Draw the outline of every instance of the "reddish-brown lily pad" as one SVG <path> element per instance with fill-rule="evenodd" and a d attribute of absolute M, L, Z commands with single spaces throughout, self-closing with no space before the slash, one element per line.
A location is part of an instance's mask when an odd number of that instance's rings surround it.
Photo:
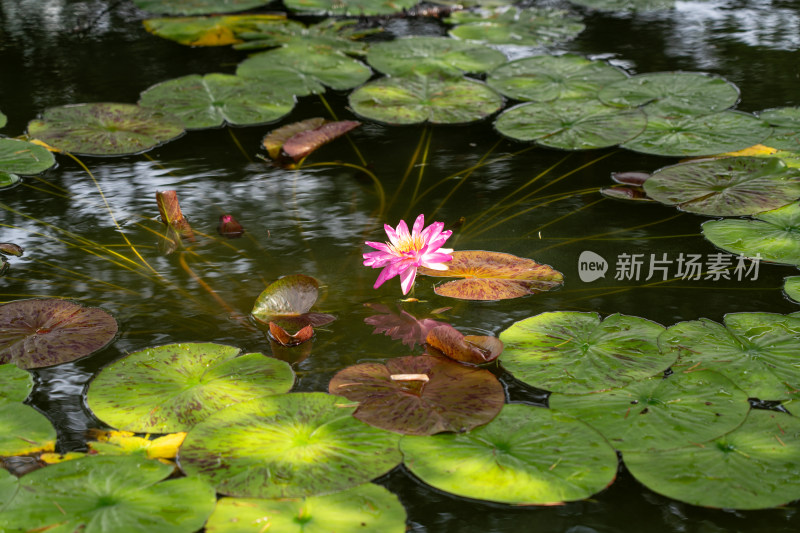
<path fill-rule="evenodd" d="M 24 369 L 46 367 L 71 361 L 87 356 L 105 346 L 115 337 L 118 328 L 115 319 L 103 309 L 86 307 L 70 301 L 58 299 L 31 299 L 12 302 L 0 306 L 0 363 L 13 363 Z"/>
<path fill-rule="evenodd" d="M 446 356 L 459 362 L 477 365 L 493 362 L 499 356 L 503 349 L 503 343 L 495 336 L 465 336 L 456 329 L 449 325 L 444 325 L 432 329 L 428 334 L 426 340 L 429 346 Z"/>
<path fill-rule="evenodd" d="M 313 337 L 313 328 L 310 324 L 302 328 L 294 334 L 289 333 L 284 328 L 273 322 L 269 322 L 269 329 L 271 337 L 283 346 L 295 346 L 307 341 Z"/>
<path fill-rule="evenodd" d="M 264 324 L 275 323 L 285 329 L 299 329 L 309 325 L 316 327 L 322 326 L 335 320 L 334 316 L 322 313 L 309 313 L 311 308 L 317 300 L 319 283 L 315 278 L 300 274 L 283 277 L 269 285 L 258 297 L 251 312 L 253 318 Z"/>
<path fill-rule="evenodd" d="M 323 145 L 334 140 L 362 124 L 357 121 L 337 121 L 326 123 L 316 128 L 303 131 L 294 135 L 285 142 L 282 148 L 284 153 L 289 157 L 296 162 L 299 161 Z"/>
<path fill-rule="evenodd" d="M 504 389 L 495 376 L 487 370 L 472 368 L 441 357 L 422 355 L 389 359 L 384 363 L 365 363 L 345 368 L 334 376 L 329 385 L 329 392 L 361 403 L 354 413 L 355 417 L 370 425 L 395 432 L 412 435 L 430 435 L 445 431 L 463 432 L 491 421 L 500 411 L 505 401 Z"/>
<path fill-rule="evenodd" d="M 307 119 L 289 124 L 276 129 L 267 134 L 262 141 L 264 147 L 272 159 L 276 159 L 280 156 L 281 149 L 286 142 L 295 135 L 307 130 L 319 128 L 326 123 L 325 119 L 318 117 Z"/>
<path fill-rule="evenodd" d="M 531 259 L 518 257 L 511 254 L 487 251 L 456 251 L 452 253 L 453 259 L 448 264 L 448 270 L 440 271 L 420 267 L 417 272 L 429 276 L 464 278 L 435 286 L 434 291 L 439 295 L 468 300 L 497 300 L 514 298 L 551 290 L 563 284 L 563 275 L 548 265 L 540 264 Z"/>

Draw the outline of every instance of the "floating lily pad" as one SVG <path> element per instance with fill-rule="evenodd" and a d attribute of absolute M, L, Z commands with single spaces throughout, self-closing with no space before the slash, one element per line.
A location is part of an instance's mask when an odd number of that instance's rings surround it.
<path fill-rule="evenodd" d="M 514 6 L 504 6 L 491 9 L 482 8 L 476 11 L 454 11 L 444 22 L 456 25 L 449 33 L 453 38 L 499 45 L 545 46 L 570 40 L 583 31 L 585 27 L 580 18 L 572 15 L 568 11 L 550 8 L 522 8 Z"/>
<path fill-rule="evenodd" d="M 0 513 L 4 509 L 8 502 L 12 500 L 16 493 L 19 485 L 17 477 L 11 474 L 8 470 L 0 469 Z"/>
<path fill-rule="evenodd" d="M 52 425 L 47 418 L 32 407 L 21 403 L 27 398 L 33 386 L 33 381 L 30 373 L 15 366 L 6 364 L 0 366 L 0 425 L 3 429 L 0 433 L 0 456 L 12 456 L 44 451 L 51 451 L 55 448 L 56 432 Z M 0 489 L 0 509 L 2 509 L 2 489 Z"/>
<path fill-rule="evenodd" d="M 503 53 L 483 45 L 461 41 L 443 37 L 419 36 L 411 36 L 391 41 L 379 42 L 370 46 L 366 60 L 375 69 L 390 76 L 401 76 L 413 74 L 426 75 L 433 73 L 460 76 L 464 73 L 481 73 L 494 68 L 507 61 Z"/>
<path fill-rule="evenodd" d="M 352 416 L 355 407 L 344 398 L 322 393 L 294 393 L 265 397 L 228 407 L 195 426 L 188 434 L 179 452 L 179 465 L 190 476 L 199 475 L 210 480 L 221 494 L 240 497 L 289 498 L 331 493 L 360 485 L 391 470 L 402 460 L 398 445 L 399 435 L 369 426 Z"/>
<path fill-rule="evenodd" d="M 603 102 L 610 105 L 631 107 L 644 106 L 649 116 L 683 114 L 707 114 L 722 111 L 732 107 L 739 101 L 739 90 L 734 84 L 720 77 L 697 72 L 658 72 L 633 76 L 605 86 L 598 95 Z"/>
<path fill-rule="evenodd" d="M 624 454 L 623 459 L 628 469 L 636 479 L 652 490 L 675 500 L 706 507 L 749 510 L 780 506 L 800 498 L 800 481 L 793 466 L 800 462 L 800 423 L 796 417 L 784 413 L 753 409 L 743 424 L 728 434 L 710 441 L 668 451 L 644 453 L 631 451 Z"/>
<path fill-rule="evenodd" d="M 51 167 L 55 164 L 55 159 L 51 152 L 45 148 L 29 142 L 12 139 L 4 138 L 0 140 L 0 171 L 7 173 L 21 174 L 26 175 L 37 174 Z"/>
<path fill-rule="evenodd" d="M 426 338 L 429 353 L 440 353 L 449 358 L 460 362 L 472 365 L 480 365 L 494 361 L 499 356 L 503 349 L 503 343 L 495 336 L 484 336 L 464 335 L 447 323 L 430 330 Z"/>
<path fill-rule="evenodd" d="M 503 331 L 498 338 L 506 345 L 501 359 L 502 366 L 518 379 L 530 385 L 546 390 L 571 394 L 582 394 L 617 387 L 662 373 L 676 360 L 678 353 L 659 350 L 657 339 L 664 330 L 663 326 L 642 318 L 618 314 L 611 315 L 602 320 L 596 312 L 545 312 L 518 322 Z"/>
<path fill-rule="evenodd" d="M 225 74 L 212 73 L 204 76 L 191 75 L 162 82 L 142 91 L 139 106 L 172 114 L 180 118 L 187 129 L 198 129 L 216 127 L 227 123 L 235 125 L 251 125 L 273 122 L 288 114 L 293 109 L 295 101 L 292 94 L 284 92 L 279 88 L 254 79 Z"/>
<path fill-rule="evenodd" d="M 252 31 L 244 31 L 238 34 L 246 42 L 233 46 L 237 49 L 242 50 L 281 46 L 288 47 L 296 46 L 305 47 L 311 46 L 320 47 L 327 47 L 338 52 L 355 55 L 364 55 L 368 46 L 366 42 L 356 41 L 367 35 L 381 31 L 379 28 L 369 29 L 359 26 L 356 20 L 345 20 L 330 18 L 317 23 L 307 26 L 295 21 L 288 21 L 284 24 L 259 24 Z"/>
<path fill-rule="evenodd" d="M 783 206 L 800 197 L 800 170 L 787 167 L 781 160 L 773 158 L 736 157 L 684 163 L 663 168 L 655 172 L 644 184 L 644 189 L 649 197 L 668 205 L 676 205 L 680 210 L 699 214 L 725 216 L 749 215 Z"/>
<path fill-rule="evenodd" d="M 537 263 L 531 259 L 521 258 L 510 254 L 484 251 L 455 251 L 446 271 L 434 270 L 422 267 L 418 269 L 418 273 L 430 276 L 464 278 L 438 285 L 433 289 L 439 295 L 468 300 L 495 300 L 515 298 L 554 289 L 563 284 L 563 275 L 549 266 Z"/>
<path fill-rule="evenodd" d="M 355 113 L 372 120 L 390 124 L 413 124 L 427 122 L 438 124 L 458 124 L 472 122 L 485 118 L 500 109 L 504 103 L 502 97 L 483 83 L 465 78 L 449 78 L 441 79 L 431 76 L 403 76 L 381 78 L 366 84 L 352 92 L 349 97 L 349 103 Z"/>
<path fill-rule="evenodd" d="M 796 302 L 800 303 L 800 276 L 793 276 L 785 278 L 784 291 L 788 297 Z"/>
<path fill-rule="evenodd" d="M 0 170 L 0 189 L 10 188 L 18 184 L 22 180 L 18 175 L 6 172 Z"/>
<path fill-rule="evenodd" d="M 490 423 L 466 433 L 449 433 L 430 436 L 404 436 L 401 442 L 405 465 L 424 482 L 440 490 L 464 497 L 511 504 L 549 505 L 588 498 L 613 483 L 617 469 L 616 453 L 596 431 L 579 421 L 548 409 L 521 404 L 510 404 Z"/>
<path fill-rule="evenodd" d="M 766 141 L 769 146 L 782 150 L 797 152 L 800 151 L 800 107 L 782 107 L 761 111 L 757 116 L 772 126 L 773 130 L 771 135 Z"/>
<path fill-rule="evenodd" d="M 767 313 L 734 313 L 725 315 L 723 325 L 707 319 L 681 322 L 670 327 L 658 341 L 663 347 L 681 350 L 676 368 L 684 369 L 694 367 L 714 370 L 729 378 L 750 397 L 768 401 L 800 398 L 800 372 L 797 367 L 797 354 L 800 349 L 800 320 L 779 314 Z"/>
<path fill-rule="evenodd" d="M 362 124 L 357 121 L 334 121 L 332 122 L 327 122 L 315 128 L 302 131 L 295 134 L 284 142 L 282 146 L 283 153 L 296 162 L 301 160 L 309 155 L 318 148 L 346 134 Z"/>
<path fill-rule="evenodd" d="M 599 192 L 604 196 L 611 199 L 635 202 L 654 202 L 656 201 L 648 197 L 642 187 L 623 185 L 613 185 L 615 186 L 601 188 Z"/>
<path fill-rule="evenodd" d="M 75 360 L 87 356 L 105 346 L 116 336 L 117 324 L 113 317 L 102 309 L 86 307 L 66 300 L 54 299 L 32 299 L 12 302 L 0 306 L 0 363 L 13 363 L 22 368 L 36 368 L 50 366 Z"/>
<path fill-rule="evenodd" d="M 284 5 L 291 11 L 303 13 L 326 14 L 341 16 L 361 16 L 388 15 L 401 12 L 416 5 L 419 0 L 285 0 Z"/>
<path fill-rule="evenodd" d="M 83 531 L 101 532 L 122 531 L 133 533 L 189 533 L 199 530 L 213 510 L 216 498 L 212 487 L 198 478 L 184 478 L 162 481 L 172 473 L 173 467 L 158 462 L 131 456 L 89 456 L 52 465 L 32 472 L 19 479 L 19 491 L 0 515 L 0 528 L 62 532 Z"/>
<path fill-rule="evenodd" d="M 317 300 L 319 284 L 317 280 L 309 276 L 299 274 L 282 277 L 268 286 L 258 297 L 251 312 L 253 318 L 262 323 L 276 322 L 282 327 L 305 326 L 310 324 L 315 327 L 321 326 L 331 322 L 336 319 L 332 315 L 320 313 L 310 313 L 309 311 Z"/>
<path fill-rule="evenodd" d="M 326 123 L 325 118 L 315 117 L 308 119 L 292 123 L 281 127 L 271 131 L 263 138 L 262 144 L 272 159 L 277 159 L 285 142 L 297 134 L 306 131 L 315 129 L 320 127 Z"/>
<path fill-rule="evenodd" d="M 149 459 L 172 460 L 176 457 L 178 448 L 185 438 L 186 432 L 174 433 L 151 439 L 148 435 L 144 437 L 136 436 L 134 432 L 124 431 L 91 430 L 90 435 L 94 440 L 88 442 L 89 450 L 100 454 L 117 455 L 138 454 Z"/>
<path fill-rule="evenodd" d="M 645 114 L 637 109 L 622 110 L 605 105 L 594 99 L 560 99 L 553 102 L 535 102 L 518 105 L 503 112 L 496 120 L 495 126 L 500 133 L 514 139 L 528 141 L 533 140 L 544 146 L 569 150 L 594 149 L 612 146 L 625 142 L 635 137 L 644 130 L 647 120 Z"/>
<path fill-rule="evenodd" d="M 708 221 L 702 224 L 702 234 L 716 246 L 729 252 L 753 258 L 758 257 L 764 261 L 789 264 L 800 266 L 800 202 L 796 202 L 783 207 L 755 215 L 752 220 L 718 220 Z"/>
<path fill-rule="evenodd" d="M 657 155 L 682 157 L 708 155 L 737 150 L 756 144 L 764 140 L 771 132 L 769 125 L 749 114 L 736 111 L 723 111 L 707 115 L 679 115 L 668 117 L 648 115 L 647 126 L 640 135 L 622 145 L 622 147 L 638 152 Z"/>
<path fill-rule="evenodd" d="M 385 533 L 404 533 L 406 529 L 406 512 L 396 496 L 381 486 L 370 483 L 325 496 L 311 496 L 306 498 L 273 500 L 250 498 L 221 498 L 204 529 L 208 533 L 258 532 L 268 523 L 271 530 L 287 533 L 326 533 L 330 532 L 345 533 L 371 531 Z"/>
<path fill-rule="evenodd" d="M 491 421 L 500 411 L 505 401 L 504 387 L 490 371 L 466 366 L 442 357 L 424 355 L 389 359 L 384 363 L 365 363 L 345 368 L 334 375 L 329 384 L 329 392 L 360 403 L 354 414 L 356 418 L 376 427 L 409 435 L 429 435 L 445 431 L 463 432 Z"/>
<path fill-rule="evenodd" d="M 46 109 L 40 119 L 36 119 L 28 123 L 28 133 L 31 137 L 39 139 L 60 150 L 82 155 L 114 155 L 133 154 L 145 151 L 184 134 L 183 123 L 176 117 L 157 111 L 145 109 L 135 105 L 115 103 L 93 103 L 62 106 Z"/>
<path fill-rule="evenodd" d="M 91 382 L 87 395 L 87 404 L 96 416 L 112 427 L 142 433 L 167 433 L 187 430 L 213 413 L 232 404 L 268 395 L 287 392 L 293 385 L 295 375 L 287 363 L 255 353 L 240 355 L 239 348 L 213 343 L 180 343 L 151 348 L 132 353 L 104 368 Z"/>
<path fill-rule="evenodd" d="M 503 95 L 519 100 L 546 102 L 562 98 L 595 98 L 600 89 L 610 83 L 628 77 L 623 71 L 602 61 L 590 60 L 573 54 L 566 54 L 559 56 L 543 55 L 523 58 L 504 64 L 492 71 L 487 79 L 488 84 Z"/>
<path fill-rule="evenodd" d="M 708 371 L 691 371 L 686 373 L 677 372 L 666 378 L 657 376 L 630 383 L 623 388 L 578 395 L 552 394 L 549 399 L 550 408 L 578 418 L 598 430 L 616 448 L 624 452 L 652 449 L 669 449 L 699 443 L 724 434 L 741 424 L 750 409 L 746 394 L 720 373 Z"/>
<path fill-rule="evenodd" d="M 13 365 L 4 364 L 0 366 L 0 399 L 18 402 L 24 401 L 30 393 L 33 387 L 33 382 L 31 374 L 27 371 Z"/>
<path fill-rule="evenodd" d="M 198 15 L 216 13 L 224 13 L 241 11 L 266 5 L 270 1 L 258 0 L 133 0 L 135 5 L 143 10 L 154 13 L 174 15 Z"/>
<path fill-rule="evenodd" d="M 284 15 L 270 14 L 197 17 L 176 17 L 149 19 L 143 22 L 145 29 L 149 32 L 163 38 L 175 41 L 181 44 L 193 46 L 223 46 L 245 42 L 240 33 L 256 31 L 259 27 L 268 26 L 276 26 L 280 27 L 295 26 L 304 27 L 301 23 L 288 20 Z"/>

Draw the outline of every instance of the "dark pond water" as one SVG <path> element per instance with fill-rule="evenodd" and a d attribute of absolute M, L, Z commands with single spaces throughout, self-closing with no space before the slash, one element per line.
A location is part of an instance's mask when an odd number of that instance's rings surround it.
<path fill-rule="evenodd" d="M 294 272 L 315 276 L 325 285 L 318 309 L 337 315 L 337 321 L 318 331 L 311 356 L 296 366 L 298 391 L 323 391 L 334 372 L 358 361 L 408 355 L 407 347 L 373 331 L 365 321 L 373 312 L 366 303 L 396 304 L 401 294 L 396 279 L 373 291 L 376 271 L 360 266 L 363 240 L 383 240 L 381 225 L 422 214 L 450 225 L 464 217 L 451 242 L 456 249 L 488 249 L 536 259 L 565 273 L 564 289 L 528 298 L 494 303 L 459 302 L 436 296 L 424 277 L 416 286 L 417 303 L 404 304 L 407 311 L 421 317 L 440 307 L 452 307 L 440 316 L 464 332 L 498 334 L 517 320 L 550 310 L 580 310 L 637 315 L 668 325 L 702 317 L 720 321 L 724 313 L 746 311 L 792 312 L 799 309 L 782 294 L 783 277 L 797 273 L 793 268 L 762 264 L 756 281 L 671 281 L 614 279 L 613 265 L 606 278 L 585 284 L 578 277 L 578 256 L 588 249 L 613 262 L 622 253 L 710 255 L 716 251 L 698 232 L 703 218 L 661 206 L 625 204 L 601 198 L 596 188 L 609 184 L 611 171 L 655 170 L 676 160 L 613 149 L 570 154 L 501 139 L 489 122 L 457 127 L 389 127 L 366 123 L 350 137 L 385 190 L 387 209 L 381 214 L 375 185 L 358 170 L 335 164 L 298 170 L 275 169 L 258 158 L 260 140 L 273 126 L 195 131 L 141 156 L 85 159 L 123 230 L 159 274 L 128 270 L 92 253 L 92 245 L 79 245 L 72 233 L 130 256 L 92 180 L 75 162 L 60 156 L 57 167 L 0 195 L 0 241 L 20 243 L 26 255 L 13 259 L 11 274 L 0 279 L 1 302 L 31 297 L 66 297 L 109 310 L 121 324 L 118 341 L 89 359 L 36 372 L 37 386 L 31 399 L 58 428 L 60 451 L 85 449 L 85 429 L 100 426 L 83 405 L 83 388 L 97 369 L 129 352 L 150 346 L 182 341 L 215 341 L 269 354 L 268 337 L 244 318 L 267 283 Z M 140 91 L 161 81 L 192 73 L 232 72 L 245 53 L 226 48 L 191 49 L 147 34 L 140 23 L 147 15 L 128 2 L 83 2 L 63 0 L 0 0 L 0 108 L 9 118 L 3 134 L 16 137 L 45 107 L 82 102 L 137 102 Z M 676 70 L 711 72 L 733 81 L 741 90 L 741 111 L 800 104 L 800 8 L 795 1 L 677 2 L 673 10 L 641 14 L 584 13 L 587 30 L 559 50 L 608 59 L 634 73 Z M 713 511 L 673 502 L 643 488 L 623 470 L 610 488 L 588 501 L 548 508 L 516 508 L 460 499 L 423 486 L 401 467 L 377 481 L 398 495 L 408 511 L 410 530 L 423 532 L 698 532 L 787 532 L 800 530 L 798 506 L 755 512 Z M 161 231 L 154 193 L 175 188 L 194 229 L 201 233 L 187 264 L 235 311 L 226 310 L 188 274 L 175 255 L 162 255 L 152 230 Z M 394 35 L 446 33 L 436 19 L 387 18 L 383 27 Z M 315 152 L 310 162 L 359 162 L 358 154 L 345 139 Z M 315 116 L 330 117 L 323 99 L 309 95 L 280 124 Z M 232 213 L 247 230 L 243 239 L 226 241 L 215 236 L 219 214 Z M 512 401 L 541 402 L 541 398 L 497 369 Z M 324 98 L 340 119 L 354 118 L 346 106 L 346 93 L 327 92 Z M 411 159 L 420 142 L 430 144 L 425 158 Z"/>

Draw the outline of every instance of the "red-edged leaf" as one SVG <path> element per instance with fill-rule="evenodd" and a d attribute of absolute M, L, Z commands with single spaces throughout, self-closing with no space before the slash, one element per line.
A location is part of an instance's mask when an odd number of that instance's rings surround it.
<path fill-rule="evenodd" d="M 163 223 L 172 228 L 182 237 L 193 241 L 194 237 L 193 232 L 188 222 L 185 218 L 181 210 L 178 199 L 176 190 L 156 191 L 156 198 L 158 207 L 161 217 Z"/>
<path fill-rule="evenodd" d="M 298 161 L 310 154 L 321 146 L 338 138 L 362 124 L 357 121 L 338 121 L 336 122 L 330 122 L 314 129 L 301 132 L 293 136 L 285 142 L 282 148 L 283 152 L 294 161 Z"/>
<path fill-rule="evenodd" d="M 626 171 L 622 172 L 615 172 L 611 173 L 611 178 L 616 182 L 620 184 L 636 186 L 641 187 L 651 174 L 643 171 Z"/>
<path fill-rule="evenodd" d="M 279 325 L 274 322 L 269 322 L 269 331 L 273 338 L 283 346 L 294 346 L 302 343 L 310 339 L 313 335 L 313 327 L 309 324 L 302 328 L 294 334 L 289 333 Z"/>
<path fill-rule="evenodd" d="M 444 325 L 432 329 L 428 334 L 426 340 L 429 345 L 451 359 L 461 362 L 476 365 L 488 363 L 495 360 L 503 350 L 503 344 L 498 338 L 491 336 L 465 336 L 450 325 Z"/>

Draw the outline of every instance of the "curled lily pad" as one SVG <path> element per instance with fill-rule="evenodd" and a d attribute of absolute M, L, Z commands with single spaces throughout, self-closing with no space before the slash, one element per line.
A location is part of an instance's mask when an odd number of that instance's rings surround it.
<path fill-rule="evenodd" d="M 408 9 L 417 4 L 418 0 L 287 0 L 283 3 L 290 11 L 299 12 L 305 14 L 311 13 L 344 16 L 359 16 L 388 15 Z"/>
<path fill-rule="evenodd" d="M 0 243 L 0 255 L 11 255 L 17 257 L 23 256 L 24 251 L 22 247 L 14 243 Z"/>
<path fill-rule="evenodd" d="M 560 99 L 553 102 L 535 102 L 518 105 L 503 112 L 496 120 L 495 126 L 500 133 L 514 139 L 527 141 L 532 140 L 544 146 L 569 150 L 594 149 L 612 146 L 623 143 L 635 137 L 644 130 L 647 122 L 645 114 L 637 109 L 620 110 L 603 104 L 595 99 Z"/>
<path fill-rule="evenodd" d="M 432 76 L 402 76 L 381 78 L 363 85 L 350 94 L 349 102 L 355 113 L 369 119 L 390 124 L 414 124 L 426 122 L 437 124 L 458 124 L 472 122 L 485 118 L 500 109 L 504 103 L 502 97 L 483 83 L 465 78 L 440 78 Z"/>
<path fill-rule="evenodd" d="M 466 433 L 448 433 L 431 436 L 404 436 L 401 442 L 405 466 L 424 482 L 440 490 L 464 497 L 511 504 L 536 505 L 550 505 L 587 498 L 601 491 L 613 482 L 617 471 L 617 458 L 615 452 L 596 431 L 579 421 L 548 409 L 521 404 L 511 404 L 503 407 L 501 413 L 490 423 Z"/>
<path fill-rule="evenodd" d="M 327 122 L 316 128 L 302 131 L 297 133 L 285 141 L 282 147 L 282 152 L 295 161 L 299 161 L 304 158 L 323 145 L 328 143 L 346 134 L 362 124 L 357 121 L 334 121 L 332 122 Z"/>
<path fill-rule="evenodd" d="M 487 79 L 488 84 L 503 95 L 519 100 L 546 102 L 562 98 L 595 98 L 600 89 L 610 83 L 628 77 L 623 71 L 602 61 L 588 59 L 571 54 L 557 56 L 543 55 L 524 58 L 509 62 L 491 71 Z"/>
<path fill-rule="evenodd" d="M 239 33 L 246 42 L 233 46 L 237 49 L 251 49 L 281 46 L 287 47 L 296 46 L 304 47 L 313 46 L 329 47 L 339 52 L 355 55 L 362 55 L 366 54 L 367 43 L 356 41 L 367 35 L 381 31 L 379 28 L 373 29 L 367 29 L 359 25 L 356 20 L 345 20 L 330 18 L 308 26 L 295 21 L 288 21 L 284 24 L 259 24 L 251 31 Z"/>
<path fill-rule="evenodd" d="M 781 160 L 772 158 L 736 157 L 684 163 L 663 168 L 655 172 L 644 184 L 644 189 L 649 197 L 668 205 L 676 205 L 680 210 L 706 215 L 734 216 L 752 214 L 781 207 L 800 197 L 800 170 L 787 167 Z"/>
<path fill-rule="evenodd" d="M 329 383 L 329 392 L 359 402 L 355 417 L 375 427 L 410 435 L 429 435 L 445 431 L 466 431 L 490 421 L 499 413 L 505 401 L 504 387 L 491 372 L 461 365 L 446 358 L 424 355 L 389 359 L 384 363 L 365 363 L 345 368 L 336 374 Z"/>
<path fill-rule="evenodd" d="M 133 456 L 89 456 L 41 468 L 20 478 L 19 491 L 0 515 L 0 526 L 8 530 L 94 531 L 124 531 L 132 533 L 190 533 L 200 529 L 213 510 L 216 498 L 212 487 L 196 477 L 165 480 L 173 472 L 173 467 L 154 461 Z"/>
<path fill-rule="evenodd" d="M 491 336 L 484 336 L 464 335 L 450 325 L 445 324 L 431 329 L 427 336 L 426 341 L 429 346 L 451 359 L 464 363 L 479 365 L 494 361 L 503 350 L 503 343 L 498 338 Z"/>
<path fill-rule="evenodd" d="M 492 9 L 480 9 L 476 11 L 455 11 L 444 22 L 457 25 L 449 32 L 451 36 L 460 39 L 498 45 L 545 46 L 572 39 L 584 30 L 585 26 L 578 17 L 571 15 L 568 11 L 550 8 L 524 8 L 513 6 L 503 6 Z"/>
<path fill-rule="evenodd" d="M 39 139 L 60 150 L 82 155 L 121 155 L 140 153 L 184 134 L 184 125 L 177 117 L 158 111 L 145 109 L 135 105 L 116 103 L 92 103 L 62 106 L 46 109 L 39 119 L 28 122 L 28 136 Z"/>
<path fill-rule="evenodd" d="M 396 340 L 400 340 L 411 349 L 416 345 L 425 343 L 428 332 L 435 328 L 446 324 L 431 318 L 417 318 L 398 305 L 397 312 L 382 304 L 363 304 L 379 313 L 363 319 L 365 323 L 374 326 L 373 334 L 384 334 Z"/>
<path fill-rule="evenodd" d="M 18 175 L 0 170 L 0 190 L 12 187 L 20 183 L 21 179 Z"/>
<path fill-rule="evenodd" d="M 761 111 L 757 116 L 772 126 L 772 135 L 765 141 L 770 146 L 781 150 L 797 152 L 800 151 L 800 107 L 782 107 Z"/>
<path fill-rule="evenodd" d="M 258 0 L 134 0 L 134 4 L 141 9 L 153 13 L 176 15 L 198 15 L 214 13 L 223 13 L 241 11 L 266 5 L 270 1 Z"/>
<path fill-rule="evenodd" d="M 784 505 L 800 498 L 800 483 L 792 465 L 800 463 L 800 424 L 796 417 L 785 413 L 753 409 L 741 426 L 727 434 L 709 441 L 667 451 L 655 452 L 629 451 L 622 456 L 626 466 L 636 479 L 652 490 L 673 499 L 699 506 L 730 509 L 761 509 Z"/>
<path fill-rule="evenodd" d="M 191 75 L 166 81 L 153 86 L 142 92 L 139 105 L 143 107 L 173 114 L 181 119 L 187 129 L 200 129 L 220 126 L 227 122 L 234 125 L 253 125 L 276 121 L 292 111 L 295 102 L 293 95 L 271 85 L 255 80 L 227 74 L 212 73 L 204 76 Z"/>
<path fill-rule="evenodd" d="M 612 199 L 636 202 L 656 202 L 647 196 L 643 188 L 639 187 L 623 185 L 613 185 L 615 186 L 601 188 L 599 192 L 604 196 Z"/>
<path fill-rule="evenodd" d="M 724 325 L 707 319 L 681 322 L 670 327 L 658 341 L 663 347 L 680 350 L 680 356 L 676 368 L 701 368 L 714 370 L 726 376 L 751 397 L 763 400 L 783 400 L 800 397 L 800 375 L 796 363 L 796 355 L 800 349 L 800 320 L 779 314 L 767 313 L 731 313 L 724 316 Z"/>
<path fill-rule="evenodd" d="M 563 275 L 547 265 L 539 264 L 532 260 L 504 253 L 483 251 L 455 251 L 446 271 L 433 270 L 422 267 L 418 269 L 418 273 L 430 276 L 463 278 L 436 286 L 434 290 L 439 295 L 468 300 L 495 300 L 515 298 L 550 290 L 563 284 Z"/>
<path fill-rule="evenodd" d="M 248 531 L 258 532 L 267 523 L 270 529 L 287 533 L 320 533 L 332 531 L 343 533 L 371 531 L 386 533 L 404 533 L 406 529 L 406 513 L 398 498 L 382 486 L 369 483 L 329 495 L 311 496 L 300 499 L 288 499 L 274 500 L 250 498 L 221 498 L 204 529 L 208 533 L 230 533 Z"/>
<path fill-rule="evenodd" d="M 4 138 L 0 140 L 0 170 L 6 173 L 10 173 L 26 175 L 37 174 L 51 167 L 55 164 L 55 159 L 51 152 L 45 148 L 29 142 L 12 139 Z"/>
<path fill-rule="evenodd" d="M 87 404 L 96 416 L 113 427 L 141 433 L 167 433 L 187 430 L 213 413 L 232 404 L 271 394 L 287 392 L 294 383 L 294 373 L 287 363 L 255 353 L 240 355 L 239 348 L 213 343 L 180 343 L 151 348 L 132 353 L 101 370 L 91 383 L 87 395 Z"/>
<path fill-rule="evenodd" d="M 782 207 L 754 215 L 752 220 L 715 220 L 702 223 L 702 234 L 716 246 L 729 252 L 753 258 L 757 257 L 765 261 L 789 264 L 800 266 L 800 201 Z"/>
<path fill-rule="evenodd" d="M 272 159 L 277 159 L 285 142 L 297 134 L 308 130 L 312 130 L 320 127 L 327 123 L 325 119 L 317 117 L 289 124 L 276 129 L 268 133 L 261 142 Z"/>
<path fill-rule="evenodd" d="M 709 371 L 691 371 L 686 373 L 677 372 L 666 378 L 658 376 L 631 383 L 623 388 L 578 395 L 552 394 L 549 399 L 550 407 L 586 422 L 604 435 L 611 445 L 624 452 L 654 449 L 669 449 L 706 441 L 724 434 L 741 424 L 750 409 L 746 394 L 721 374 Z"/>
<path fill-rule="evenodd" d="M 179 464 L 188 475 L 206 477 L 222 494 L 239 497 L 290 498 L 332 493 L 362 484 L 393 469 L 402 460 L 398 445 L 399 435 L 367 425 L 351 416 L 355 407 L 348 404 L 346 399 L 322 393 L 293 393 L 265 397 L 231 406 L 211 416 L 191 429 L 179 452 Z"/>
<path fill-rule="evenodd" d="M 144 20 L 143 24 L 147 31 L 160 37 L 172 40 L 184 45 L 197 46 L 221 46 L 235 44 L 244 42 L 240 33 L 254 31 L 261 26 L 302 26 L 302 24 L 288 20 L 285 15 L 269 14 L 249 14 L 243 15 L 196 17 L 173 17 Z"/>
<path fill-rule="evenodd" d="M 457 76 L 467 73 L 483 73 L 507 61 L 503 53 L 483 45 L 441 37 L 419 36 L 411 36 L 395 40 L 376 43 L 370 46 L 367 57 L 368 63 L 377 70 L 387 75 L 398 76 L 413 74 L 427 75 L 435 72 Z"/>
<path fill-rule="evenodd" d="M 0 363 L 13 363 L 22 368 L 36 368 L 50 366 L 75 360 L 87 356 L 105 346 L 114 338 L 117 332 L 117 324 L 113 317 L 102 309 L 86 307 L 66 300 L 54 299 L 30 299 L 11 302 L 0 306 Z"/>
<path fill-rule="evenodd" d="M 545 312 L 518 322 L 503 331 L 499 337 L 505 346 L 501 362 L 504 368 L 525 383 L 546 390 L 571 394 L 587 393 L 620 386 L 661 373 L 675 361 L 677 353 L 659 350 L 658 337 L 664 330 L 663 326 L 642 318 L 618 314 L 611 315 L 602 320 L 598 314 L 587 312 Z"/>
<path fill-rule="evenodd" d="M 302 327 L 310 324 L 315 327 L 321 326 L 331 322 L 336 319 L 332 315 L 320 313 L 310 313 L 309 311 L 317 300 L 319 284 L 317 280 L 309 276 L 299 274 L 282 277 L 268 286 L 258 297 L 251 312 L 253 318 L 262 323 L 267 324 L 272 321 L 285 328 L 295 325 Z"/>
<path fill-rule="evenodd" d="M 784 291 L 788 297 L 796 302 L 800 303 L 800 276 L 790 276 L 785 279 L 784 287 Z"/>

